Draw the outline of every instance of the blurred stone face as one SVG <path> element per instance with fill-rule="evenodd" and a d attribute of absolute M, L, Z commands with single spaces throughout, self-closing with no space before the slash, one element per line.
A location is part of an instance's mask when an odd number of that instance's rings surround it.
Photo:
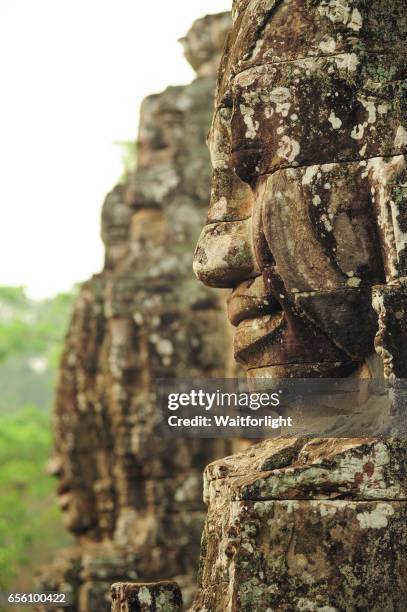
<path fill-rule="evenodd" d="M 60 496 L 60 506 L 63 512 L 64 527 L 75 534 L 79 535 L 87 533 L 96 525 L 96 516 L 92 503 L 86 490 L 75 490 L 74 495 L 69 492 Z"/>
<path fill-rule="evenodd" d="M 186 53 L 199 75 L 191 85 L 170 87 L 145 99 L 142 105 L 137 143 L 137 163 L 131 173 L 106 196 L 102 211 L 102 237 L 105 248 L 105 268 L 83 285 L 74 306 L 63 353 L 55 407 L 55 455 L 53 473 L 59 478 L 58 493 L 67 528 L 87 540 L 112 540 L 133 549 L 150 548 L 141 563 L 147 576 L 162 575 L 159 566 L 172 561 L 156 551 L 162 546 L 180 559 L 176 568 L 189 564 L 180 552 L 180 546 L 198 553 L 198 539 L 189 527 L 190 536 L 179 538 L 177 529 L 182 530 L 184 510 L 178 499 L 189 485 L 188 511 L 202 513 L 200 475 L 203 468 L 213 457 L 226 455 L 230 447 L 224 441 L 162 440 L 155 432 L 156 415 L 155 380 L 161 378 L 198 377 L 203 375 L 222 376 L 225 370 L 225 354 L 229 348 L 229 336 L 220 337 L 219 331 L 227 326 L 218 294 L 194 282 L 189 259 L 201 227 L 210 187 L 210 170 L 205 138 L 210 123 L 216 68 L 226 32 L 230 27 L 230 14 L 206 16 L 194 25 L 184 40 Z M 174 546 L 171 538 L 179 540 Z"/>
<path fill-rule="evenodd" d="M 105 284 L 100 275 L 84 283 L 74 305 L 68 332 L 65 339 L 55 403 L 55 418 L 54 422 L 55 440 L 54 457 L 49 466 L 49 472 L 58 478 L 58 500 L 64 515 L 65 527 L 77 535 L 84 536 L 90 539 L 97 539 L 111 533 L 114 527 L 115 515 L 114 500 L 115 496 L 110 475 L 112 460 L 112 431 L 105 425 L 110 422 L 106 411 L 108 383 L 103 376 L 94 377 L 102 357 L 106 353 L 105 318 L 103 308 L 103 299 Z"/>
<path fill-rule="evenodd" d="M 97 526 L 95 501 L 91 493 L 92 489 L 89 482 L 85 482 L 82 476 L 79 475 L 80 467 L 72 457 L 55 456 L 52 460 L 49 467 L 49 473 L 59 479 L 58 482 L 57 492 L 59 505 L 63 513 L 64 527 L 76 535 L 82 535 L 89 532 Z"/>
<path fill-rule="evenodd" d="M 245 2 L 234 2 L 235 22 L 221 68 L 215 113 L 209 140 L 213 169 L 212 195 L 207 221 L 196 250 L 194 268 L 197 275 L 206 285 L 233 289 L 228 301 L 229 318 L 236 327 L 235 356 L 255 376 L 347 376 L 362 367 L 373 352 L 377 321 L 371 305 L 371 286 L 397 279 L 404 264 L 406 241 L 395 226 L 403 227 L 406 177 L 407 109 L 405 89 L 406 63 L 402 55 L 393 55 L 397 47 L 403 48 L 407 27 L 402 3 L 398 1 L 390 19 L 383 1 L 368 6 L 360 1 L 303 2 L 295 0 L 278 3 L 259 2 L 248 10 Z M 400 23 L 393 20 L 399 9 Z"/>
<path fill-rule="evenodd" d="M 131 208 L 124 202 L 124 190 L 122 185 L 118 185 L 112 192 L 108 194 L 103 205 L 101 222 L 102 228 L 102 238 L 105 248 L 105 267 L 107 270 L 114 269 L 117 264 L 125 257 L 129 249 L 129 229 L 132 213 Z"/>

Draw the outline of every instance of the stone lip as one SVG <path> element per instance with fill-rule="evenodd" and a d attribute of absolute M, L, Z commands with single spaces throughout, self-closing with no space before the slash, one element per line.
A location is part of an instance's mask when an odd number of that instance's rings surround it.
<path fill-rule="evenodd" d="M 205 471 L 204 497 L 208 504 L 221 505 L 229 501 L 247 500 L 304 499 L 407 500 L 406 458 L 404 441 L 394 440 L 367 439 L 317 439 L 306 441 L 297 439 L 265 441 L 243 452 L 210 464 Z"/>

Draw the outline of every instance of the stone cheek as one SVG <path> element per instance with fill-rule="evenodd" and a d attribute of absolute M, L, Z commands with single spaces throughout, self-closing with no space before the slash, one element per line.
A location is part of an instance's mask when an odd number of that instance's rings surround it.
<path fill-rule="evenodd" d="M 206 609 L 252 612 L 293 610 L 312 611 L 373 610 L 391 610 L 403 612 L 407 594 L 406 577 L 407 565 L 407 503 L 403 502 L 329 500 L 307 501 L 278 500 L 264 501 L 247 500 L 234 502 L 222 507 L 213 507 L 209 513 L 203 541 L 204 553 L 200 576 L 200 591 L 192 609 L 196 612 Z"/>
<path fill-rule="evenodd" d="M 377 225 L 372 214 L 375 205 L 374 188 L 378 184 L 366 163 L 353 162 L 344 164 L 335 163 L 280 170 L 265 179 L 264 187 L 260 195 L 264 226 L 256 231 L 264 232 L 270 249 L 274 256 L 277 273 L 283 278 L 287 291 L 293 293 L 346 289 L 350 290 L 383 282 L 384 274 L 380 251 L 377 247 Z M 391 186 L 382 180 L 383 198 L 389 206 Z"/>

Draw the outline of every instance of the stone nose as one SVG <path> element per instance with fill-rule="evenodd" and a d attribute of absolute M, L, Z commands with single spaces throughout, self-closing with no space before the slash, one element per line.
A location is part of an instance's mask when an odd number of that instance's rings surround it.
<path fill-rule="evenodd" d="M 233 288 L 238 284 L 250 278 L 254 278 L 260 274 L 255 258 L 252 239 L 252 222 L 250 218 L 245 220 L 211 223 L 206 225 L 202 232 L 197 245 L 194 257 L 193 269 L 199 280 L 208 286 L 222 288 Z"/>
<path fill-rule="evenodd" d="M 59 478 L 63 476 L 63 462 L 61 457 L 54 455 L 49 460 L 46 466 L 46 471 L 48 475 Z"/>

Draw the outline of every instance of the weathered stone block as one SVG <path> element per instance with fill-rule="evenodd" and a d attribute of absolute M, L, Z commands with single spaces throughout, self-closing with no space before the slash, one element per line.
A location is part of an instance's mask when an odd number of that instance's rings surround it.
<path fill-rule="evenodd" d="M 404 611 L 407 594 L 406 576 L 407 566 L 407 502 L 390 501 L 357 502 L 345 500 L 280 500 L 260 501 L 249 500 L 233 502 L 209 512 L 203 543 L 203 567 L 200 579 L 200 591 L 192 607 L 193 611 L 226 609 L 234 612 L 321 611 L 355 612 Z"/>
<path fill-rule="evenodd" d="M 264 442 L 238 454 L 213 463 L 206 469 L 205 488 L 209 509 L 203 540 L 198 594 L 192 607 L 193 611 L 228 609 L 235 612 L 328 610 L 342 612 L 387 610 L 401 612 L 404 608 L 407 595 L 407 490 L 405 445 L 402 441 L 356 440 L 314 440 L 309 442 L 292 439 Z"/>
<path fill-rule="evenodd" d="M 178 586 L 175 582 L 159 582 L 157 583 L 142 583 L 138 584 L 130 583 L 119 583 L 113 584 L 111 589 L 112 605 L 112 612 L 180 612 L 182 605 L 182 597 L 181 592 Z"/>
<path fill-rule="evenodd" d="M 285 167 L 364 160 L 368 158 L 405 154 L 407 145 L 405 125 L 407 121 L 406 93 L 403 83 L 407 74 L 407 65 L 403 57 L 335 54 L 321 58 L 308 58 L 289 63 L 267 64 L 237 74 L 232 84 L 232 94 L 236 110 L 231 118 L 232 152 L 235 171 L 242 180 L 252 182 L 254 178 Z M 307 121 L 301 120 L 306 115 Z"/>
<path fill-rule="evenodd" d="M 292 438 L 266 441 L 244 452 L 210 464 L 205 471 L 205 496 L 210 505 L 224 504 L 226 500 L 309 499 L 330 499 L 343 498 L 357 500 L 407 500 L 407 457 L 403 440 L 344 439 L 316 439 L 309 441 Z"/>
<path fill-rule="evenodd" d="M 385 377 L 394 383 L 396 379 L 407 379 L 407 345 L 406 341 L 407 331 L 407 285 L 404 283 L 397 282 L 390 286 L 381 286 L 375 287 L 373 294 L 373 304 L 378 316 L 379 329 L 375 339 L 376 349 L 383 361 Z M 402 387 L 406 387 L 404 381 L 402 380 Z"/>

